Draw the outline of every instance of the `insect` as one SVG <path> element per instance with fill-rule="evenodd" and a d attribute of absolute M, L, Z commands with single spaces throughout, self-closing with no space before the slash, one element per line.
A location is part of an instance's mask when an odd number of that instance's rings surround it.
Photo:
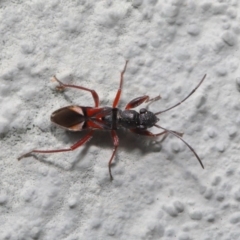
<path fill-rule="evenodd" d="M 51 117 L 51 121 L 58 126 L 69 131 L 78 131 L 87 130 L 86 135 L 73 145 L 68 148 L 51 150 L 41 150 L 35 149 L 19 157 L 18 160 L 29 156 L 33 153 L 52 153 L 72 151 L 84 144 L 92 138 L 94 130 L 106 130 L 110 131 L 114 148 L 108 164 L 110 179 L 114 180 L 111 171 L 111 165 L 119 145 L 119 141 L 116 130 L 120 128 L 125 128 L 136 134 L 152 137 L 156 137 L 161 136 L 166 137 L 169 133 L 180 139 L 193 153 L 199 162 L 202 168 L 204 168 L 203 163 L 195 151 L 182 137 L 183 134 L 175 131 L 169 130 L 156 124 L 159 120 L 158 115 L 168 111 L 178 106 L 190 97 L 202 83 L 206 77 L 206 73 L 203 77 L 199 84 L 192 90 L 190 94 L 181 101 L 174 105 L 162 111 L 159 111 L 155 113 L 149 111 L 145 108 L 143 108 L 138 112 L 132 109 L 144 103 L 150 103 L 159 100 L 160 96 L 151 99 L 146 95 L 135 98 L 127 104 L 124 110 L 117 108 L 121 95 L 123 85 L 124 75 L 127 67 L 128 61 L 126 61 L 124 68 L 121 73 L 119 87 L 113 102 L 112 107 L 99 107 L 99 97 L 95 90 L 90 89 L 80 86 L 72 85 L 63 83 L 54 76 L 54 80 L 59 83 L 58 89 L 62 90 L 66 88 L 74 88 L 89 92 L 91 93 L 95 104 L 95 107 L 73 105 L 61 108 L 52 113 Z M 155 134 L 147 129 L 154 126 L 163 130 L 162 132 Z"/>

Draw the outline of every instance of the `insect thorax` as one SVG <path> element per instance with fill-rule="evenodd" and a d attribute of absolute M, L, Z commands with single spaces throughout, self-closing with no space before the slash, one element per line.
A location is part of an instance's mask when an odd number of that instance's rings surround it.
<path fill-rule="evenodd" d="M 148 111 L 145 109 L 141 109 L 139 113 L 137 111 L 133 110 L 128 110 L 120 111 L 119 109 L 119 115 L 118 122 L 122 127 L 130 129 L 146 129 L 152 127 L 158 120 L 158 118 L 152 112 Z"/>

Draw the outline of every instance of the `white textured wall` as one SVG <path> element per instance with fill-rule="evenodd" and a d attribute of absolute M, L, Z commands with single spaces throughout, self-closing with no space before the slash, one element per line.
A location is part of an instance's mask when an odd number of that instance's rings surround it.
<path fill-rule="evenodd" d="M 51 1 L 37 0 L 13 1 L 1 0 L 0 5 L 0 136 L 1 143 L 0 160 L 0 240 L 19 240 L 39 239 L 44 240 L 64 239 L 69 240 L 121 239 L 208 240 L 216 239 L 221 240 L 240 239 L 240 91 L 239 45 L 240 25 L 240 6 L 237 0 L 192 1 L 188 0 L 135 0 L 115 1 L 107 0 Z M 130 60 L 125 76 L 124 89 L 119 107 L 123 106 L 133 98 L 146 94 L 154 97 L 160 94 L 163 98 L 149 107 L 154 112 L 162 110 L 182 99 L 197 85 L 206 72 L 207 78 L 198 90 L 182 105 L 161 115 L 160 126 L 185 133 L 184 138 L 198 153 L 204 163 L 205 171 L 201 168 L 194 155 L 179 139 L 170 136 L 161 144 L 159 138 L 154 141 L 123 131 L 119 131 L 120 145 L 113 168 L 114 182 L 110 183 L 107 166 L 112 150 L 111 138 L 109 132 L 96 132 L 95 137 L 83 147 L 73 152 L 36 155 L 17 162 L 17 157 L 33 148 L 48 149 L 68 147 L 82 137 L 83 133 L 75 134 L 64 131 L 51 125 L 49 117 L 54 110 L 72 104 L 92 106 L 93 102 L 90 94 L 76 90 L 69 90 L 59 94 L 55 89 L 56 84 L 50 81 L 54 74 L 62 81 L 95 89 L 99 94 L 102 106 L 111 106 L 119 83 L 120 72 L 123 68 L 126 59 Z"/>

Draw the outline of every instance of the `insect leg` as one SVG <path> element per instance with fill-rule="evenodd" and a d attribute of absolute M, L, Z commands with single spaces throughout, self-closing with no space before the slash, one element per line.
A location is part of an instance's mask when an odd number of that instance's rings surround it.
<path fill-rule="evenodd" d="M 119 88 L 115 97 L 113 104 L 113 108 L 116 108 L 118 104 L 121 94 L 123 82 L 123 77 L 126 70 L 127 65 L 128 61 L 129 60 L 127 60 L 124 67 L 123 71 L 121 73 L 120 83 Z"/>
<path fill-rule="evenodd" d="M 75 88 L 87 91 L 91 93 L 95 103 L 95 107 L 98 107 L 99 105 L 99 97 L 95 90 L 90 89 L 83 87 L 74 85 L 66 84 L 62 83 L 61 81 L 56 78 L 56 76 L 53 76 L 54 80 L 58 82 L 61 85 L 57 88 L 59 89 L 63 89 L 67 87 L 71 88 Z"/>
<path fill-rule="evenodd" d="M 114 146 L 113 152 L 108 164 L 109 171 L 110 177 L 111 182 L 113 179 L 111 171 L 111 164 L 114 156 L 115 156 L 117 149 L 119 145 L 119 140 L 115 130 L 112 130 L 111 133 L 112 138 Z"/>
<path fill-rule="evenodd" d="M 54 153 L 61 152 L 72 151 L 81 146 L 92 138 L 93 132 L 93 130 L 92 130 L 86 134 L 83 138 L 69 148 L 65 149 L 49 150 L 33 150 L 27 153 L 22 155 L 23 156 L 18 157 L 18 160 L 21 160 L 23 158 L 28 157 L 33 153 Z"/>
<path fill-rule="evenodd" d="M 162 98 L 159 96 L 158 96 L 154 98 L 150 99 L 149 96 L 145 95 L 144 96 L 138 97 L 132 100 L 126 105 L 125 110 L 131 109 L 136 107 L 140 105 L 145 102 L 146 104 L 147 102 L 151 103 L 160 99 Z"/>

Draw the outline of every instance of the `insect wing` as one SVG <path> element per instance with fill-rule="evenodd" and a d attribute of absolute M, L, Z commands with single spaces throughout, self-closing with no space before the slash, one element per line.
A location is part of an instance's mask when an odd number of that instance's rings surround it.
<path fill-rule="evenodd" d="M 72 131 L 81 131 L 85 122 L 86 118 L 85 116 L 82 108 L 78 106 L 69 106 L 67 107 L 66 107 L 59 109 L 52 113 L 51 117 L 51 121 L 55 124 L 65 129 Z"/>

